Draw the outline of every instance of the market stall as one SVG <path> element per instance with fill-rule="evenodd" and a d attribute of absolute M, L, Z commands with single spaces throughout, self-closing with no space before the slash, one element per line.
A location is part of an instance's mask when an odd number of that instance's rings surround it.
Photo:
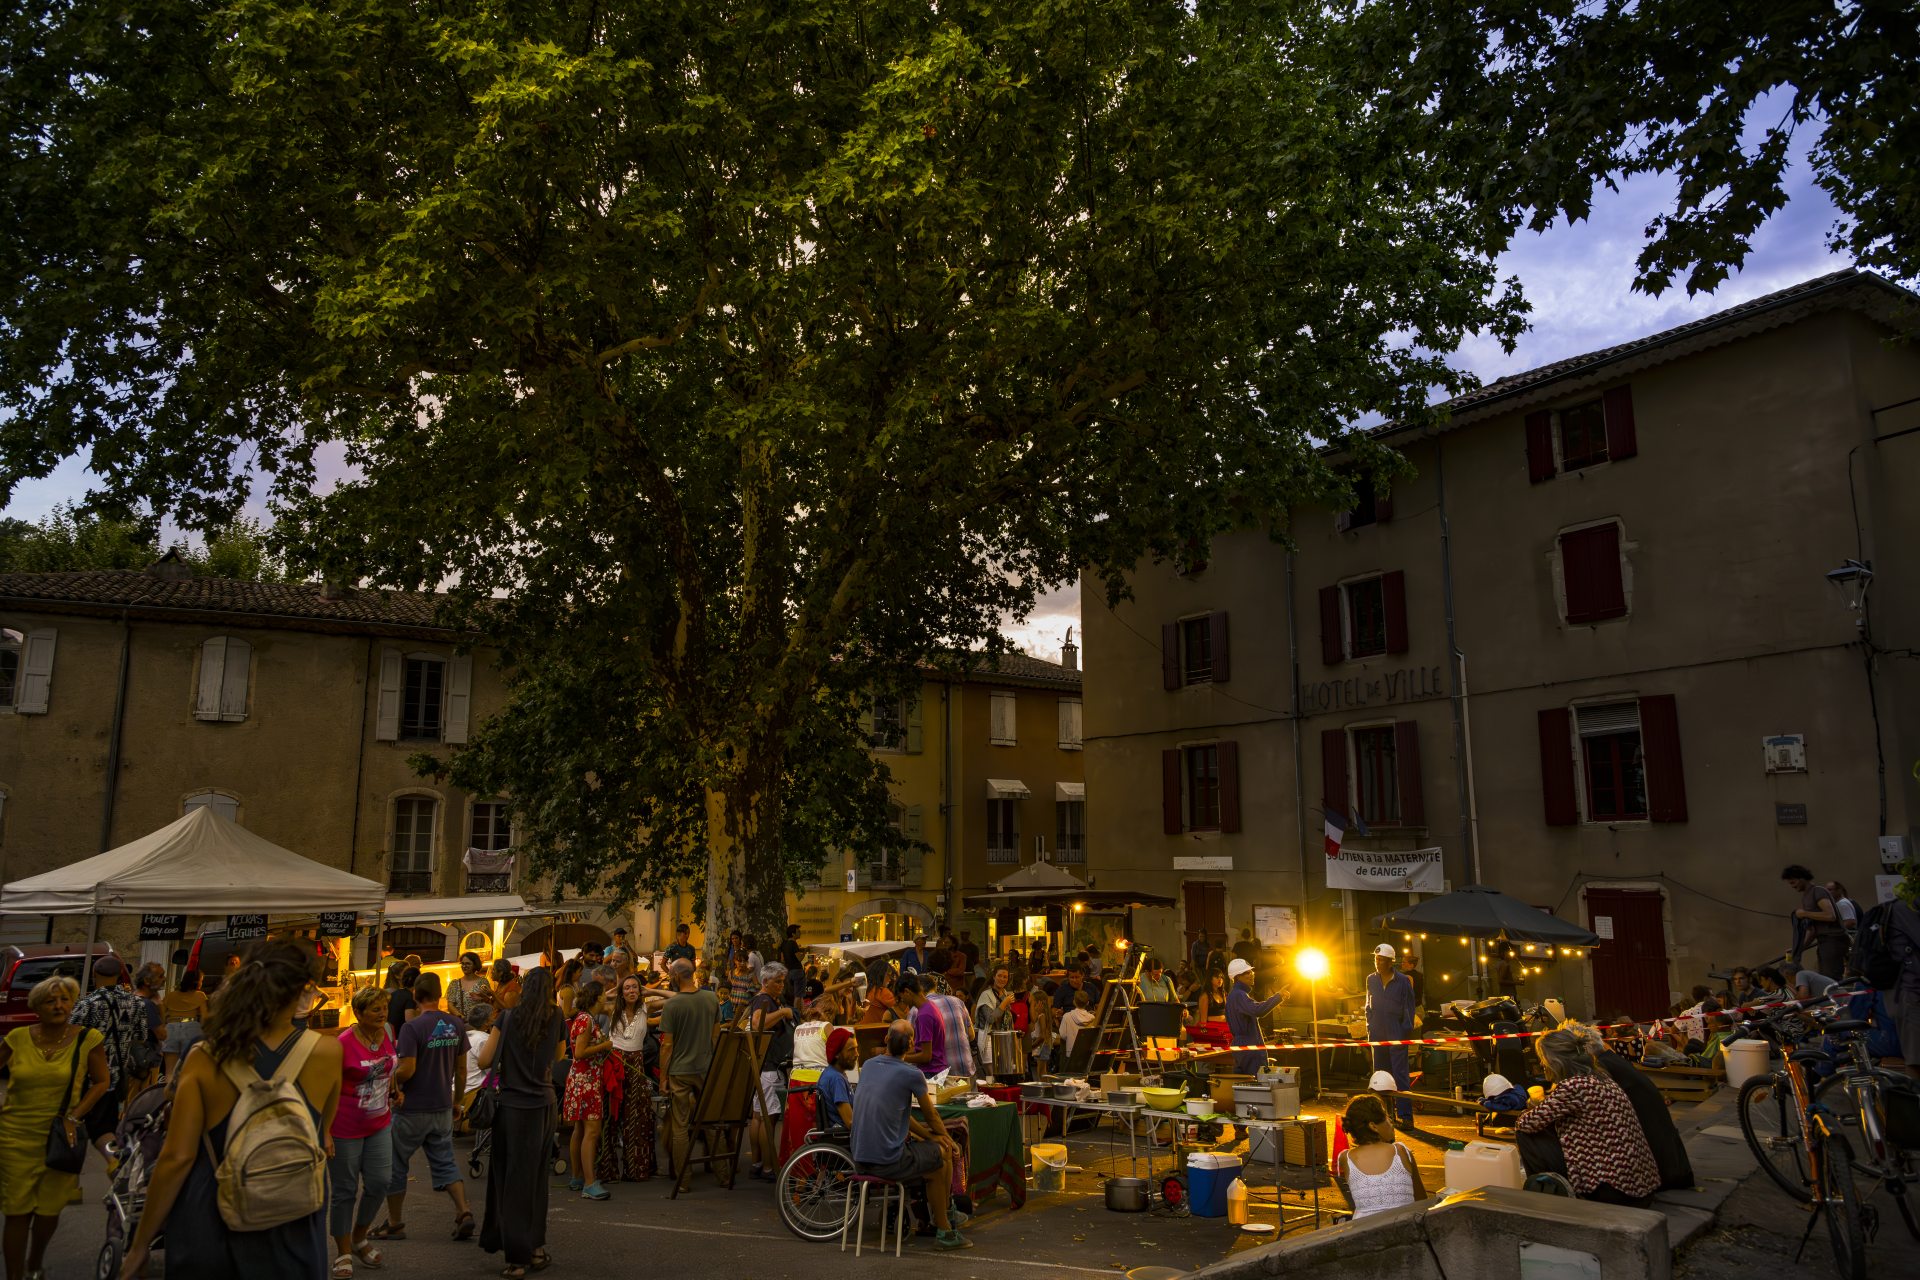
<path fill-rule="evenodd" d="M 1132 936 L 1132 909 L 1143 906 L 1168 907 L 1175 905 L 1174 898 L 1121 887 L 1093 886 L 1053 863 L 1037 860 L 997 882 L 990 892 L 966 896 L 964 907 L 984 913 L 990 922 L 988 954 L 1003 955 L 1010 944 L 1023 951 L 1034 942 L 1043 942 L 1056 956 L 1091 942 L 1114 951 L 1116 959 Z"/>
<path fill-rule="evenodd" d="M 459 955 L 471 951 L 480 957 L 483 968 L 510 949 L 515 923 L 527 919 L 548 919 L 562 914 L 558 909 L 531 907 L 518 893 L 423 899 L 396 899 L 388 902 L 381 928 L 429 925 L 452 929 L 459 926 L 480 926 L 459 931 L 450 957 L 421 964 L 421 972 L 438 974 L 444 986 L 460 976 Z M 350 989 L 367 984 L 381 985 L 385 978 L 385 968 L 377 964 L 352 970 L 342 984 Z M 540 953 L 534 951 L 531 958 L 537 962 Z"/>

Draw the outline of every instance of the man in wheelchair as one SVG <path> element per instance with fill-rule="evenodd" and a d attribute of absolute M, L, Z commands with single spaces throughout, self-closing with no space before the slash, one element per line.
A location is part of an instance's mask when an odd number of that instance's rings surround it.
<path fill-rule="evenodd" d="M 813 1087 L 815 1098 L 815 1124 L 823 1138 L 844 1141 L 852 1128 L 854 1113 L 852 1090 L 845 1073 L 856 1066 L 858 1051 L 854 1033 L 850 1028 L 838 1027 L 830 1032 L 826 1040 L 827 1063 Z"/>
<path fill-rule="evenodd" d="M 947 1133 L 922 1071 L 904 1060 L 914 1046 L 914 1032 L 910 1023 L 899 1019 L 888 1027 L 885 1055 L 872 1058 L 862 1067 L 859 1091 L 852 1104 L 850 1154 L 859 1173 L 903 1183 L 923 1183 L 935 1229 L 934 1247 L 944 1250 L 969 1249 L 972 1243 L 958 1232 L 967 1216 L 950 1209 L 953 1164 L 959 1147 Z M 846 1041 L 829 1047 L 830 1063 L 852 1051 Z M 843 1115 L 837 1102 L 829 1103 L 823 1090 L 820 1111 Z M 917 1119 L 912 1113 L 916 1104 L 921 1112 Z"/>

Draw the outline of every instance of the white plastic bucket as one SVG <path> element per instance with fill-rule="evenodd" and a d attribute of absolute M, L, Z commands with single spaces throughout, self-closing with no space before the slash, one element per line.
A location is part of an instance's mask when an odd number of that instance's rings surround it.
<path fill-rule="evenodd" d="M 1772 1046 L 1765 1040 L 1742 1039 L 1723 1043 L 1722 1048 L 1725 1055 L 1725 1068 L 1728 1086 L 1737 1090 L 1747 1079 L 1768 1073 Z"/>

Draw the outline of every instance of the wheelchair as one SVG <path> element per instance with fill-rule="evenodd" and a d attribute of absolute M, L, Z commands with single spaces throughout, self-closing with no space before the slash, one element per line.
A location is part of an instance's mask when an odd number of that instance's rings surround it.
<path fill-rule="evenodd" d="M 782 1165 L 776 1181 L 776 1197 L 783 1224 L 798 1237 L 814 1242 L 840 1238 L 855 1168 L 849 1149 L 849 1135 L 837 1125 L 824 1128 L 816 1124 L 808 1133 L 805 1141 Z M 787 1089 L 788 1106 L 793 1106 L 799 1097 L 816 1093 L 810 1084 Z"/>

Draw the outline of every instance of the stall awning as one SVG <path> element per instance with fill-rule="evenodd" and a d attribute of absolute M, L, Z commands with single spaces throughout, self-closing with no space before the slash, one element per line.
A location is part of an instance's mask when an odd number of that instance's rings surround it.
<path fill-rule="evenodd" d="M 557 910 L 530 907 L 519 894 L 471 895 L 456 897 L 424 899 L 389 899 L 385 916 L 386 924 L 398 924 L 486 920 L 503 918 L 546 917 L 561 914 Z"/>
<path fill-rule="evenodd" d="M 1056 801 L 1085 801 L 1085 784 L 1081 782 L 1056 781 L 1055 788 Z"/>
<path fill-rule="evenodd" d="M 998 779 L 988 778 L 987 783 L 987 799 L 1022 799 L 1030 797 L 1031 791 L 1025 783 L 1016 779 Z"/>

